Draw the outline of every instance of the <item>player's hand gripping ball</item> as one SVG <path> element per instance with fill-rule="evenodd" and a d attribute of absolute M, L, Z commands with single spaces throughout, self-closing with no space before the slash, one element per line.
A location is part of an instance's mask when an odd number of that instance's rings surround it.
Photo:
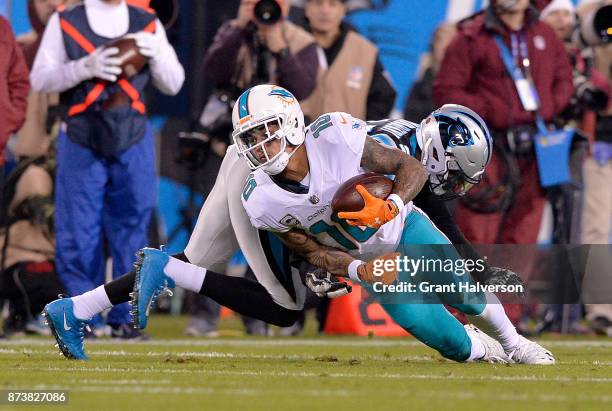
<path fill-rule="evenodd" d="M 347 220 L 348 224 L 355 226 L 366 226 L 372 228 L 378 228 L 394 218 L 400 211 L 396 204 L 392 201 L 386 199 L 391 193 L 393 182 L 384 175 L 376 173 L 366 173 L 352 178 L 342 184 L 336 192 L 332 201 L 332 210 L 337 213 L 339 218 Z"/>

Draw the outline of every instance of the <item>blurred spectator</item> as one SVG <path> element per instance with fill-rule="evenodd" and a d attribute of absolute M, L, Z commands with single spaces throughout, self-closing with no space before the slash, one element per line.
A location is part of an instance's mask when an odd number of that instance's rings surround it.
<path fill-rule="evenodd" d="M 555 32 L 564 45 L 572 64 L 575 92 L 570 103 L 559 118 L 561 125 L 568 125 L 572 127 L 582 129 L 583 118 L 593 114 L 592 110 L 597 108 L 597 104 L 603 94 L 603 107 L 607 106 L 607 93 L 595 88 L 593 80 L 601 85 L 603 76 L 592 68 L 591 52 L 572 42 L 572 36 L 576 22 L 575 8 L 570 0 L 553 0 L 540 12 L 540 19 L 549 25 Z M 550 331 L 558 332 L 563 331 L 571 333 L 583 333 L 586 329 L 580 322 L 582 318 L 582 304 L 552 304 L 541 308 L 541 326 Z M 553 205 L 553 212 L 558 213 L 561 205 L 557 200 Z M 576 191 L 576 204 L 581 201 L 580 193 Z M 582 161 L 576 165 L 578 169 L 582 168 Z M 608 88 L 604 77 L 602 86 Z"/>
<path fill-rule="evenodd" d="M 590 119 L 594 118 L 595 112 L 603 110 L 607 107 L 610 91 L 610 85 L 605 76 L 593 66 L 593 49 L 572 41 L 576 20 L 575 8 L 570 0 L 554 0 L 542 11 L 540 18 L 552 27 L 564 44 L 572 65 L 575 93 L 568 107 L 563 114 L 563 122 L 568 122 L 586 132 L 592 134 Z"/>
<path fill-rule="evenodd" d="M 29 69 L 31 69 L 37 51 L 41 40 L 44 29 L 49 19 L 59 6 L 68 2 L 65 0 L 28 0 L 28 16 L 32 30 L 19 36 L 15 39 L 21 47 Z M 76 0 L 67 0 L 73 4 Z"/>
<path fill-rule="evenodd" d="M 516 187 L 515 197 L 505 206 L 496 206 L 486 214 L 479 210 L 473 210 L 463 202 L 457 208 L 457 219 L 462 230 L 472 243 L 501 243 L 533 244 L 537 241 L 545 200 L 544 193 L 539 183 L 537 164 L 534 153 L 533 137 L 537 132 L 533 109 L 526 110 L 519 97 L 515 83 L 504 65 L 495 39 L 499 34 L 512 53 L 524 76 L 532 79 L 539 98 L 538 111 L 545 121 L 549 122 L 567 106 L 573 93 L 571 66 L 563 46 L 551 28 L 538 20 L 537 11 L 530 6 L 529 0 L 493 0 L 485 11 L 459 24 L 457 34 L 449 46 L 434 84 L 434 97 L 437 104 L 454 103 L 466 105 L 480 114 L 488 124 L 499 147 L 518 167 L 520 183 Z M 498 190 L 496 186 L 503 177 L 499 175 L 501 166 L 499 153 L 495 154 L 485 174 L 485 184 L 474 189 L 474 195 L 483 189 Z M 528 97 L 535 98 L 531 92 L 526 92 Z"/>
<path fill-rule="evenodd" d="M 48 334 L 49 330 L 42 322 L 39 313 L 44 305 L 57 297 L 64 290 L 54 269 L 55 246 L 53 227 L 53 179 L 55 172 L 55 154 L 49 152 L 52 136 L 57 134 L 58 128 L 57 116 L 47 117 L 48 107 L 59 103 L 58 93 L 39 93 L 31 90 L 28 96 L 26 118 L 23 126 L 17 133 L 11 150 L 20 161 L 2 188 L 3 194 L 2 210 L 8 211 L 0 224 L 3 229 L 1 242 L 1 269 L 0 288 L 8 299 L 9 305 L 8 316 L 4 322 L 4 329 L 9 335 L 23 331 Z M 17 42 L 21 46 L 27 65 L 31 68 L 45 25 L 58 4 L 63 2 L 56 0 L 29 0 L 28 10 L 32 31 L 18 37 Z"/>
<path fill-rule="evenodd" d="M 609 100 L 607 109 L 598 112 L 592 130 L 586 130 L 592 133 L 593 141 L 591 148 L 590 156 L 586 159 L 583 170 L 584 176 L 584 202 L 582 218 L 582 244 L 610 244 L 612 233 L 612 187 L 610 183 L 612 179 L 612 104 Z M 612 304 L 586 304 L 587 319 L 592 327 L 597 333 L 612 336 Z M 594 66 L 605 75 L 608 85 L 612 85 L 612 44 L 605 44 L 592 47 Z M 582 21 L 587 14 L 604 5 L 612 5 L 612 0 L 588 2 L 578 8 L 577 12 Z"/>
<path fill-rule="evenodd" d="M 300 100 L 307 98 L 315 88 L 318 68 L 317 46 L 312 35 L 285 19 L 288 7 L 287 0 L 278 0 L 282 13 L 278 21 L 265 23 L 255 18 L 254 9 L 259 0 L 242 0 L 236 18 L 222 25 L 216 35 L 213 43 L 206 53 L 204 62 L 206 74 L 214 81 L 217 88 L 231 89 L 234 99 L 245 89 L 257 84 L 277 84 L 289 90 Z"/>
<path fill-rule="evenodd" d="M 18 159 L 40 156 L 46 154 L 51 141 L 50 126 L 59 114 L 59 93 L 42 93 L 31 90 L 28 96 L 26 118 L 23 126 L 17 134 L 15 143 L 11 148 Z M 29 69 L 31 69 L 38 50 L 44 29 L 51 15 L 60 4 L 74 2 L 74 0 L 28 0 L 28 14 L 32 31 L 18 37 L 16 41 L 20 44 Z M 48 111 L 51 106 L 52 118 L 48 119 Z"/>
<path fill-rule="evenodd" d="M 407 99 L 404 114 L 404 118 L 411 121 L 419 121 L 425 118 L 437 108 L 433 99 L 433 83 L 445 54 L 447 48 L 456 33 L 457 29 L 455 23 L 445 23 L 437 27 L 431 41 L 429 53 L 424 55 L 421 61 L 419 77 L 414 83 Z"/>
<path fill-rule="evenodd" d="M 28 77 L 28 70 L 22 53 L 15 40 L 10 24 L 4 17 L 0 16 L 0 112 L 2 115 L 0 118 L 0 188 L 2 185 L 3 177 L 4 155 L 4 148 L 9 137 L 21 127 L 25 119 L 27 104 L 27 98 L 30 87 Z"/>
<path fill-rule="evenodd" d="M 147 122 L 146 109 L 141 97 L 149 80 L 163 93 L 173 95 L 179 91 L 184 81 L 184 72 L 159 20 L 150 11 L 125 4 L 125 0 L 87 0 L 52 15 L 45 30 L 33 66 L 31 78 L 34 90 L 44 92 L 62 92 L 62 98 L 70 108 L 58 136 L 55 198 L 56 208 L 56 264 L 59 275 L 71 295 L 77 295 L 103 284 L 105 279 L 104 239 L 108 245 L 112 259 L 113 278 L 131 270 L 134 253 L 147 244 L 147 230 L 151 214 L 156 202 L 155 158 L 152 132 Z M 110 41 L 129 33 L 133 36 L 141 54 L 148 59 L 148 65 L 130 78 L 118 78 L 120 72 L 117 48 L 104 48 Z M 122 338 L 138 338 L 141 334 L 130 326 L 129 304 L 125 303 L 114 307 L 109 313 L 107 322 L 112 328 L 112 336 Z M 101 326 L 100 317 L 94 319 L 94 325 Z"/>
<path fill-rule="evenodd" d="M 349 27 L 343 20 L 346 14 L 346 7 L 343 0 L 307 0 L 305 4 L 305 14 L 310 30 L 324 53 L 320 58 L 321 72 L 318 79 L 316 88 L 309 98 L 300 103 L 305 115 L 312 121 L 326 112 L 343 111 L 362 119 L 382 119 L 388 117 L 394 105 L 396 93 L 391 83 L 390 78 L 380 61 L 378 47 Z"/>
<path fill-rule="evenodd" d="M 63 287 L 56 274 L 53 263 L 55 250 L 53 230 L 53 178 L 55 170 L 55 158 L 53 152 L 49 154 L 21 162 L 8 178 L 3 188 L 4 200 L 1 206 L 8 211 L 8 221 L 3 222 L 3 228 L 0 234 L 1 265 L 0 274 L 0 295 L 9 301 L 9 313 L 3 324 L 3 330 L 9 334 L 19 333 L 23 331 L 50 335 L 49 329 L 42 322 L 40 314 L 44 305 L 53 300 L 63 291 Z"/>
<path fill-rule="evenodd" d="M 552 0 L 540 13 L 540 19 L 547 23 L 556 33 L 561 40 L 565 42 L 569 42 L 575 23 L 576 18 L 574 6 L 570 0 Z"/>

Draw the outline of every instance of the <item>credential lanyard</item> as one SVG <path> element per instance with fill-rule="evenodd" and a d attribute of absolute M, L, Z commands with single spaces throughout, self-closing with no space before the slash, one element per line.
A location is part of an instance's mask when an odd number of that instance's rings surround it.
<path fill-rule="evenodd" d="M 546 126 L 538 110 L 540 106 L 540 100 L 530 73 L 530 62 L 528 54 L 527 43 L 524 33 L 522 32 L 518 35 L 511 34 L 512 54 L 499 34 L 495 34 L 495 40 L 499 49 L 501 58 L 509 74 L 514 81 L 520 99 L 523 106 L 526 111 L 534 111 L 535 113 L 537 127 L 540 132 L 546 132 Z M 525 74 L 514 61 L 522 59 L 522 64 L 525 69 Z"/>

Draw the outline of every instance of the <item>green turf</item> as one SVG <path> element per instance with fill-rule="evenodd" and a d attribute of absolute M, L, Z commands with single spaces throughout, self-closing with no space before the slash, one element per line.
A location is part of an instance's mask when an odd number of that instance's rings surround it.
<path fill-rule="evenodd" d="M 612 409 L 612 341 L 608 339 L 552 339 L 544 342 L 556 355 L 559 365 L 552 367 L 452 363 L 410 338 L 393 339 L 344 337 L 316 337 L 310 328 L 306 338 L 246 338 L 239 335 L 239 326 L 235 320 L 223 323 L 224 334 L 218 339 L 191 339 L 180 336 L 185 318 L 157 316 L 153 318 L 150 327 L 153 339 L 146 344 L 132 343 L 122 344 L 104 340 L 86 345 L 92 360 L 85 362 L 68 361 L 59 356 L 50 339 L 33 338 L 18 340 L 0 341 L 0 389 L 66 389 L 70 391 L 69 405 L 52 407 L 57 410 L 71 409 L 86 410 L 248 410 L 419 410 L 581 410 Z M 9 410 L 34 408 L 12 406 L 0 407 Z"/>

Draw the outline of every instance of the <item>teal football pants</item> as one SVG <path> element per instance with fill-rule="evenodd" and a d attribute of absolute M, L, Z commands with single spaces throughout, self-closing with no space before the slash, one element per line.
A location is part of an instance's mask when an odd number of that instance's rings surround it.
<path fill-rule="evenodd" d="M 482 293 L 469 295 L 442 293 L 433 296 L 439 303 L 432 303 L 431 294 L 420 303 L 383 303 L 382 305 L 386 312 L 403 328 L 419 340 L 437 351 L 446 358 L 457 361 L 463 361 L 469 358 L 471 350 L 471 342 L 462 324 L 442 305 L 447 304 L 466 314 L 475 315 L 481 314 L 485 307 L 485 298 Z M 450 244 L 449 240 L 441 233 L 423 212 L 416 208 L 407 216 L 398 252 L 406 256 L 416 256 L 434 259 L 460 259 L 453 247 L 440 247 L 439 245 Z M 425 280 L 431 283 L 441 284 L 473 282 L 469 274 L 458 276 L 453 273 L 441 272 L 424 274 L 419 273 L 410 279 L 400 274 L 400 281 L 407 280 L 414 283 Z M 471 302 L 465 303 L 465 298 Z"/>

